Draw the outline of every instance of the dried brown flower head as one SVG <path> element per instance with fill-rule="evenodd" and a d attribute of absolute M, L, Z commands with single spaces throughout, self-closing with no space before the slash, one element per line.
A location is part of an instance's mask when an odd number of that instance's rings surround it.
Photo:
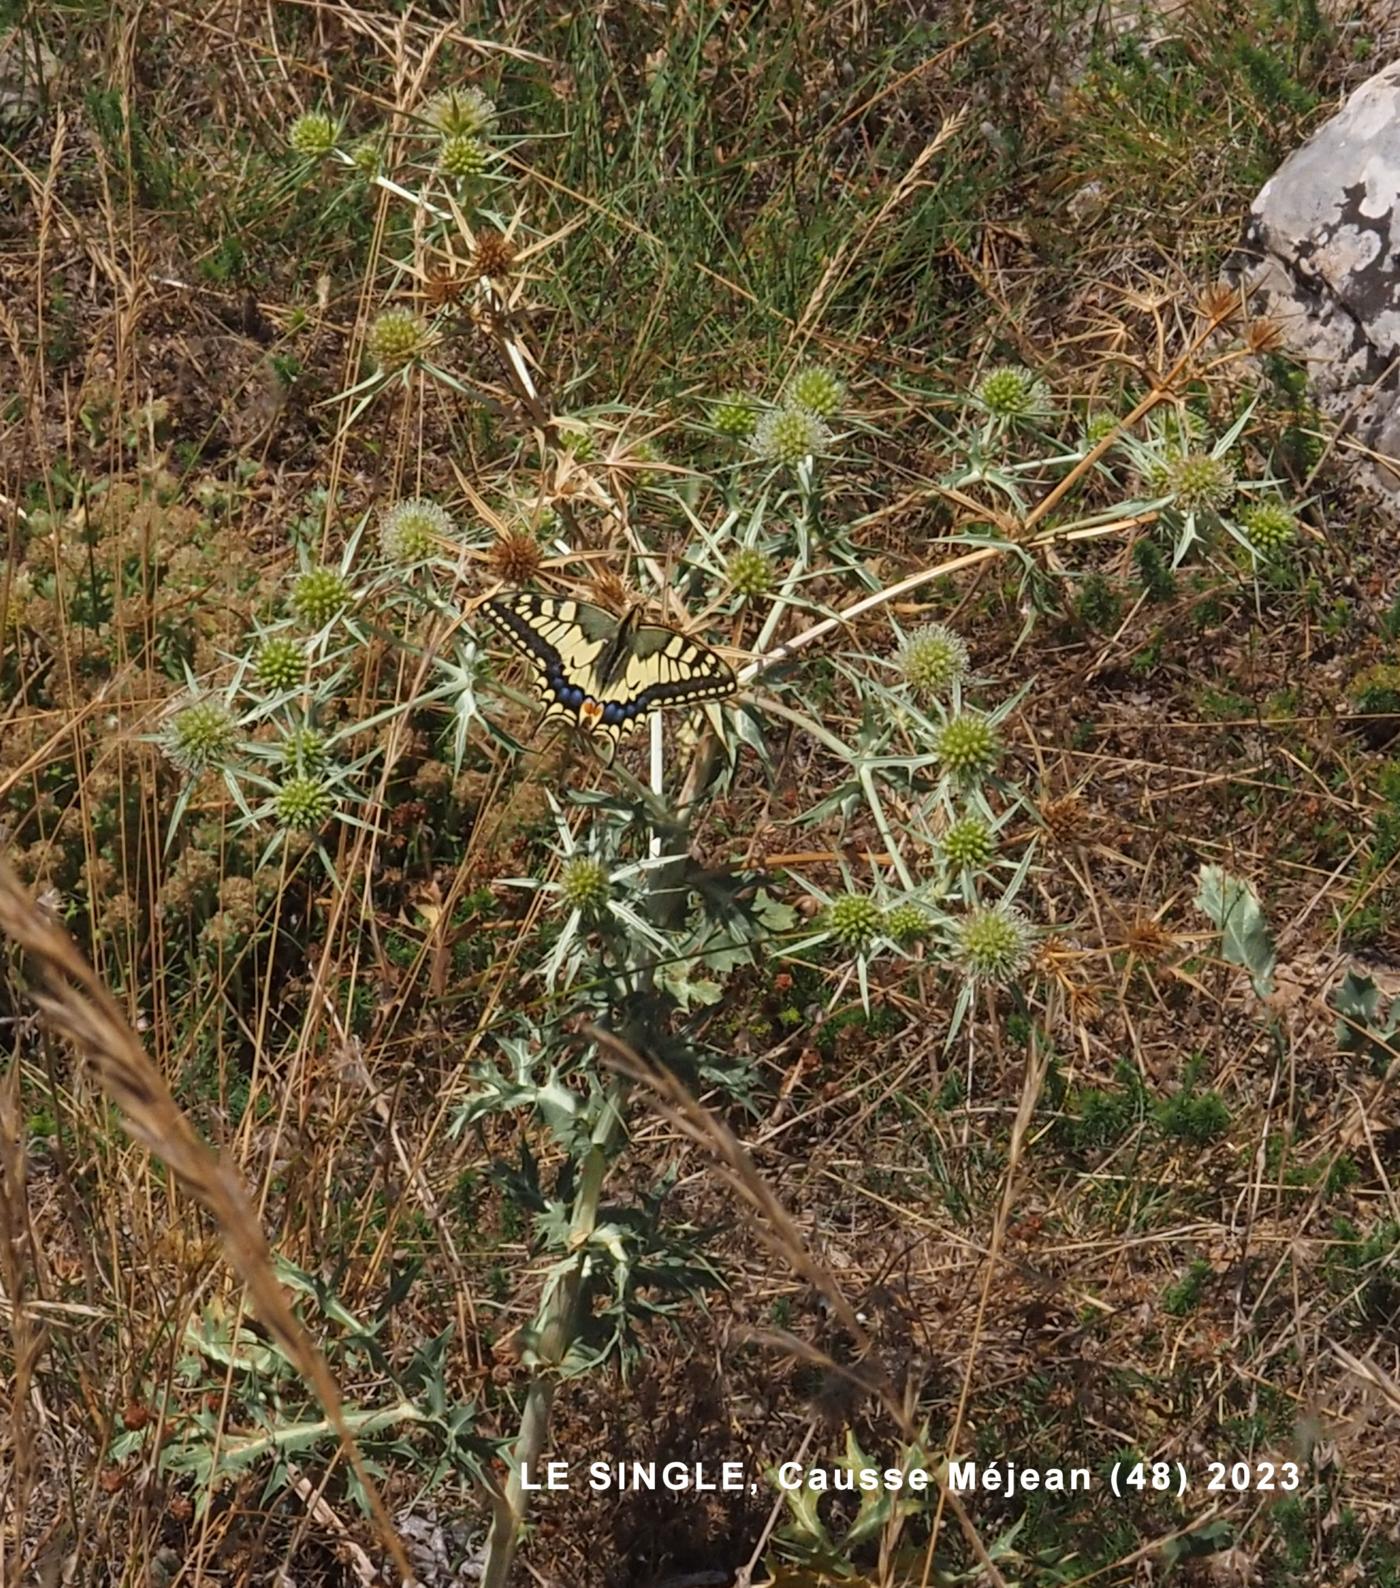
<path fill-rule="evenodd" d="M 504 581 L 513 585 L 529 584 L 538 573 L 543 561 L 543 551 L 536 539 L 529 533 L 518 529 L 507 529 L 500 534 L 491 549 L 490 558 L 493 570 Z"/>

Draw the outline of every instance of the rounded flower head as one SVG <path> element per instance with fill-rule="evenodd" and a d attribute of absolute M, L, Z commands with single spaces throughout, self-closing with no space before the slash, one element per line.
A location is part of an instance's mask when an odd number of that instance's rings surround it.
<path fill-rule="evenodd" d="M 740 547 L 729 556 L 726 565 L 726 576 L 731 587 L 737 594 L 746 599 L 762 596 L 771 588 L 774 581 L 774 572 L 772 563 L 768 556 L 756 548 Z"/>
<path fill-rule="evenodd" d="M 457 178 L 470 178 L 478 175 L 486 168 L 487 154 L 485 147 L 476 136 L 467 131 L 445 138 L 439 150 L 439 166 L 446 175 Z"/>
<path fill-rule="evenodd" d="M 357 171 L 366 178 L 373 178 L 381 174 L 383 163 L 383 136 L 379 132 L 365 136 L 357 141 L 349 152 L 352 161 Z"/>
<path fill-rule="evenodd" d="M 186 772 L 196 773 L 224 764 L 234 747 L 237 737 L 237 725 L 227 705 L 216 698 L 197 698 L 186 701 L 165 723 L 160 736 L 161 747 L 172 762 Z"/>
<path fill-rule="evenodd" d="M 1119 417 L 1109 410 L 1101 410 L 1090 415 L 1082 425 L 1080 448 L 1085 451 L 1089 451 L 1117 429 L 1120 422 Z"/>
<path fill-rule="evenodd" d="M 422 113 L 428 124 L 447 138 L 481 133 L 491 124 L 496 114 L 496 107 L 493 101 L 479 89 L 469 84 L 447 88 L 437 93 L 424 105 Z"/>
<path fill-rule="evenodd" d="M 996 852 L 995 837 L 986 821 L 976 815 L 968 815 L 953 823 L 942 836 L 941 847 L 949 864 L 960 869 L 974 869 L 985 865 Z"/>
<path fill-rule="evenodd" d="M 327 567 L 319 567 L 300 574 L 294 583 L 289 600 L 290 607 L 296 617 L 313 628 L 322 628 L 340 613 L 350 600 L 351 592 L 345 579 L 337 570 Z"/>
<path fill-rule="evenodd" d="M 589 856 L 577 855 L 565 862 L 561 870 L 559 881 L 560 896 L 566 907 L 586 915 L 595 915 L 601 912 L 610 895 L 610 885 L 606 868 L 597 860 Z"/>
<path fill-rule="evenodd" d="M 339 130 L 336 121 L 328 114 L 321 111 L 312 111 L 297 117 L 292 123 L 288 131 L 288 141 L 295 152 L 305 157 L 319 159 L 328 156 L 336 146 Z"/>
<path fill-rule="evenodd" d="M 1236 493 L 1236 479 L 1234 470 L 1228 460 L 1204 452 L 1190 451 L 1167 461 L 1164 472 L 1163 489 L 1175 499 L 1176 504 L 1186 511 L 1218 510 L 1228 505 Z"/>
<path fill-rule="evenodd" d="M 715 429 L 724 435 L 738 439 L 744 439 L 753 435 L 757 424 L 757 409 L 753 401 L 744 394 L 732 393 L 720 400 L 713 409 L 711 418 Z"/>
<path fill-rule="evenodd" d="M 598 456 L 598 446 L 592 429 L 575 421 L 573 425 L 559 428 L 559 442 L 565 451 L 580 462 L 591 462 Z"/>
<path fill-rule="evenodd" d="M 492 566 L 504 581 L 513 585 L 529 584 L 538 573 L 544 560 L 542 548 L 534 535 L 523 529 L 516 528 L 503 531 L 492 546 L 490 556 Z"/>
<path fill-rule="evenodd" d="M 996 730 L 983 715 L 973 712 L 964 712 L 950 718 L 937 729 L 933 749 L 949 774 L 966 781 L 973 781 L 987 776 L 993 771 L 1000 757 L 1001 745 Z"/>
<path fill-rule="evenodd" d="M 751 444 L 756 455 L 766 461 L 793 468 L 809 457 L 825 452 L 831 443 L 831 432 L 821 418 L 805 409 L 794 407 L 784 407 L 768 411 L 758 420 L 753 433 Z"/>
<path fill-rule="evenodd" d="M 312 832 L 324 826 L 334 812 L 335 800 L 330 790 L 316 777 L 299 773 L 287 779 L 278 791 L 274 800 L 275 815 L 280 826 L 291 831 Z"/>
<path fill-rule="evenodd" d="M 1052 410 L 1049 387 L 1024 366 L 1002 366 L 987 373 L 977 386 L 975 396 L 988 414 L 1001 419 L 1034 419 L 1048 417 Z"/>
<path fill-rule="evenodd" d="M 889 911 L 885 921 L 885 930 L 893 941 L 903 946 L 928 936 L 929 920 L 925 913 L 915 905 L 905 903 L 897 905 Z"/>
<path fill-rule="evenodd" d="M 406 564 L 420 562 L 431 556 L 443 541 L 451 539 L 455 530 L 453 520 L 446 510 L 430 499 L 419 497 L 402 500 L 386 511 L 381 519 L 380 542 L 385 556 L 392 561 Z"/>
<path fill-rule="evenodd" d="M 1001 904 L 976 908 L 960 921 L 954 931 L 953 954 L 967 976 L 997 985 L 1007 984 L 1021 975 L 1029 962 L 1033 937 L 1032 926 L 1019 911 L 1010 906 Z"/>
<path fill-rule="evenodd" d="M 483 229 L 478 233 L 471 257 L 471 268 L 477 276 L 500 280 L 509 276 L 514 268 L 517 256 L 515 244 L 505 235 L 493 229 Z"/>
<path fill-rule="evenodd" d="M 845 384 L 826 368 L 816 365 L 808 365 L 798 370 L 787 384 L 784 396 L 787 404 L 804 409 L 824 419 L 832 418 L 840 408 L 845 396 Z"/>
<path fill-rule="evenodd" d="M 827 925 L 833 939 L 844 949 L 853 953 L 861 953 L 867 949 L 885 927 L 884 914 L 874 900 L 866 895 L 848 893 L 834 899 L 828 910 Z"/>
<path fill-rule="evenodd" d="M 1255 552 L 1264 558 L 1276 557 L 1291 543 L 1296 533 L 1296 520 L 1289 511 L 1277 502 L 1261 502 L 1251 506 L 1239 514 L 1239 522 Z"/>
<path fill-rule="evenodd" d="M 907 638 L 898 656 L 898 665 L 904 681 L 915 694 L 926 699 L 943 695 L 966 676 L 969 663 L 967 646 L 960 636 L 947 626 L 935 623 L 922 628 Z"/>
<path fill-rule="evenodd" d="M 303 726 L 288 731 L 280 746 L 282 762 L 290 769 L 301 775 L 313 775 L 324 770 L 329 759 L 324 735 L 314 728 Z"/>
<path fill-rule="evenodd" d="M 270 691 L 283 692 L 296 688 L 304 682 L 306 670 L 306 654 L 301 644 L 290 636 L 272 635 L 261 644 L 254 660 L 254 672 L 259 684 Z"/>
<path fill-rule="evenodd" d="M 391 374 L 423 358 L 432 345 L 432 332 L 422 317 L 410 309 L 396 306 L 384 310 L 371 322 L 366 337 L 366 349 L 372 361 L 384 373 Z"/>

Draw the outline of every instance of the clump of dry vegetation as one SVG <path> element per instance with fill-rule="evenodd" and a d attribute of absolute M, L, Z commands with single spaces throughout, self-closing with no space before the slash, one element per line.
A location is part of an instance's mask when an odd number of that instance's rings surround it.
<path fill-rule="evenodd" d="M 465 27 L 426 8 L 21 9 L 0 34 L 4 572 L 0 579 L 0 925 L 9 935 L 0 1113 L 0 1578 L 29 1581 L 538 1581 L 618 1584 L 1400 1583 L 1391 1467 L 1397 1333 L 1392 872 L 1400 842 L 1395 567 L 1355 506 L 1301 372 L 1219 272 L 1252 190 L 1362 67 L 1359 23 L 1292 0 L 1121 16 L 1087 5 L 839 13 L 541 9 Z M 538 702 L 477 611 L 483 597 L 522 585 L 687 630 L 733 664 L 735 697 L 648 721 L 607 766 L 576 736 L 537 733 Z M 739 1493 L 530 1492 L 521 1470 L 546 1460 L 744 1463 Z M 928 1469 L 925 1493 L 785 1497 L 770 1475 L 785 1462 Z M 948 1461 L 1092 1469 L 1095 1492 L 956 1490 Z"/>

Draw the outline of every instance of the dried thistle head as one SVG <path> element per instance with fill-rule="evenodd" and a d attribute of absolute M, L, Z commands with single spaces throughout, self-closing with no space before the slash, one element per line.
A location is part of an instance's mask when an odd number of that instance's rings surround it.
<path fill-rule="evenodd" d="M 1095 824 L 1087 803 L 1079 793 L 1073 792 L 1067 795 L 1046 801 L 1039 806 L 1039 815 L 1053 843 L 1062 847 L 1069 847 L 1086 841 L 1091 837 Z"/>
<path fill-rule="evenodd" d="M 1154 917 L 1139 915 L 1127 924 L 1122 934 L 1121 945 L 1135 958 L 1142 961 L 1156 962 L 1162 960 L 1176 943 L 1175 936 Z"/>
<path fill-rule="evenodd" d="M 435 310 L 458 301 L 468 285 L 467 277 L 455 274 L 450 266 L 436 263 L 429 268 L 423 287 L 422 296 L 429 306 Z"/>
<path fill-rule="evenodd" d="M 523 530 L 511 528 L 501 531 L 491 549 L 490 556 L 492 568 L 503 580 L 512 585 L 528 584 L 536 577 L 543 563 L 543 551 L 534 536 Z"/>
<path fill-rule="evenodd" d="M 1198 311 L 1205 320 L 1218 324 L 1224 324 L 1236 316 L 1240 308 L 1240 296 L 1239 289 L 1222 280 L 1209 285 L 1202 290 L 1197 301 Z"/>
<path fill-rule="evenodd" d="M 503 234 L 493 229 L 483 229 L 478 235 L 471 256 L 471 267 L 475 275 L 499 280 L 511 276 L 516 260 L 515 245 Z"/>
<path fill-rule="evenodd" d="M 614 612 L 626 612 L 633 603 L 633 597 L 624 580 L 611 569 L 603 568 L 596 575 L 592 584 L 592 593 L 598 604 Z"/>
<path fill-rule="evenodd" d="M 1243 331 L 1243 339 L 1250 352 L 1257 354 L 1275 351 L 1283 344 L 1283 334 L 1278 324 L 1264 315 L 1250 321 Z"/>

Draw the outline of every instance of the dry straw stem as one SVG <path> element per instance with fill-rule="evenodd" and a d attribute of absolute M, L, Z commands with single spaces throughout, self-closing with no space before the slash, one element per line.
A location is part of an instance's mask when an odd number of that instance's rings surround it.
<path fill-rule="evenodd" d="M 0 859 L 0 930 L 26 953 L 25 970 L 37 981 L 29 994 L 49 1027 L 66 1038 L 91 1062 L 102 1088 L 119 1108 L 132 1138 L 162 1159 L 217 1222 L 228 1259 L 246 1285 L 259 1318 L 313 1388 L 369 1499 L 383 1542 L 405 1584 L 415 1581 L 409 1563 L 346 1423 L 339 1393 L 327 1364 L 290 1309 L 275 1275 L 269 1245 L 237 1174 L 202 1139 L 187 1120 L 113 998 L 66 932 L 32 899 L 8 864 Z"/>
<path fill-rule="evenodd" d="M 583 1032 L 596 1043 L 610 1065 L 647 1090 L 658 1113 L 685 1136 L 711 1153 L 730 1189 L 759 1217 L 754 1231 L 831 1305 L 833 1314 L 860 1353 L 869 1356 L 871 1340 L 833 1274 L 811 1252 L 794 1220 L 759 1172 L 750 1154 L 728 1126 L 694 1097 L 671 1071 L 651 1064 L 613 1033 L 591 1024 Z M 827 1366 L 877 1395 L 907 1441 L 915 1442 L 917 1433 L 912 1414 L 912 1386 L 900 1392 L 880 1367 L 865 1367 L 855 1374 L 824 1357 Z M 943 1468 L 932 1472 L 940 1492 L 940 1510 L 946 1506 L 954 1515 L 992 1588 L 1008 1588 L 957 1495 L 948 1489 Z M 805 1355 L 811 1350 L 788 1336 L 781 1337 L 784 1348 Z"/>

